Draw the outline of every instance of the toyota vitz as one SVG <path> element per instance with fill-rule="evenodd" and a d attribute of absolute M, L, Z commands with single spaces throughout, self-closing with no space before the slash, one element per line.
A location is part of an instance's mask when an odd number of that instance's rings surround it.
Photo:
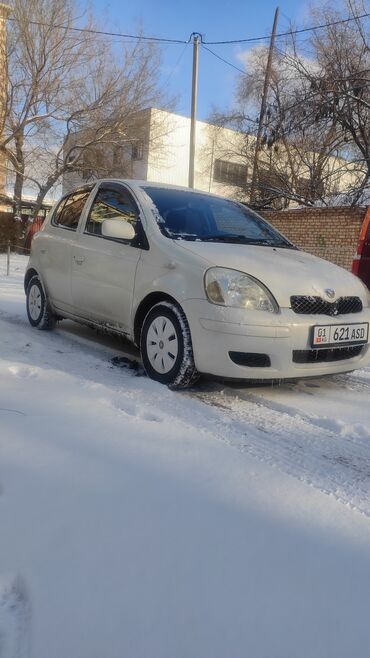
<path fill-rule="evenodd" d="M 229 378 L 266 381 L 325 375 L 349 371 L 369 364 L 370 293 L 360 280 L 347 271 L 298 249 L 253 211 L 241 204 L 213 195 L 187 189 L 139 181 L 103 180 L 79 188 L 63 197 L 51 211 L 41 230 L 34 238 L 25 278 L 28 317 L 31 325 L 40 329 L 51 329 L 57 321 L 66 318 L 127 337 L 140 347 L 144 368 L 150 377 L 173 388 L 184 388 L 194 383 L 200 373 Z"/>

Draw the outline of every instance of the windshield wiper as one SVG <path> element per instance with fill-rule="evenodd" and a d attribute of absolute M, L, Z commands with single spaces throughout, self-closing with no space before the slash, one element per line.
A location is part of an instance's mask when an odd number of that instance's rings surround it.
<path fill-rule="evenodd" d="M 203 241 L 226 242 L 251 245 L 275 247 L 286 248 L 295 248 L 289 242 L 277 242 L 264 238 L 256 239 L 258 238 L 248 238 L 248 236 L 231 233 L 212 234 L 203 236 L 195 234 L 185 233 L 172 233 L 168 232 L 169 238 L 177 240 L 196 241 L 198 240 Z"/>
<path fill-rule="evenodd" d="M 231 242 L 235 242 L 254 245 L 260 245 L 275 246 L 273 242 L 269 240 L 261 238 L 262 239 L 250 238 L 244 235 L 232 234 L 216 234 L 212 235 L 200 236 L 201 241 L 210 241 Z"/>
<path fill-rule="evenodd" d="M 297 249 L 293 244 L 289 242 L 282 241 L 274 244 L 273 246 L 278 248 Z"/>
<path fill-rule="evenodd" d="M 172 233 L 168 232 L 168 236 L 172 239 L 178 240 L 177 239 L 192 241 L 194 241 L 199 238 L 198 237 L 197 235 L 193 234 Z"/>
<path fill-rule="evenodd" d="M 246 241 L 247 239 L 244 235 L 230 234 L 213 234 L 215 235 L 210 235 L 200 236 L 201 241 L 226 241 L 224 242 L 231 241 Z"/>

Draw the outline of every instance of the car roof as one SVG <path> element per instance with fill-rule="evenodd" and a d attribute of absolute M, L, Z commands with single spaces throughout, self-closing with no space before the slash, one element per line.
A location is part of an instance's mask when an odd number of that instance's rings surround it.
<path fill-rule="evenodd" d="M 95 184 L 108 183 L 121 183 L 125 184 L 133 189 L 153 188 L 160 189 L 178 190 L 179 191 L 196 193 L 213 197 L 217 197 L 221 196 L 216 194 L 207 192 L 202 190 L 190 188 L 186 186 L 175 185 L 166 183 L 136 179 L 110 178 L 101 178 L 91 182 Z"/>

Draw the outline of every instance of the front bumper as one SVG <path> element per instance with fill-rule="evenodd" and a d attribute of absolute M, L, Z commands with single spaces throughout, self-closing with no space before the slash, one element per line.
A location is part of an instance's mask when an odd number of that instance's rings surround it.
<path fill-rule="evenodd" d="M 370 309 L 366 308 L 361 313 L 339 315 L 334 318 L 326 315 L 298 315 L 288 308 L 280 310 L 278 314 L 263 312 L 248 312 L 242 309 L 227 308 L 211 304 L 205 300 L 186 300 L 182 305 L 188 320 L 192 337 L 195 365 L 199 372 L 226 378 L 266 380 L 312 377 L 350 371 L 370 364 L 370 344 L 365 345 L 359 355 L 341 360 L 319 362 L 297 363 L 293 360 L 293 351 L 310 350 L 311 329 L 315 325 L 346 324 L 351 323 L 370 322 Z M 230 359 L 229 352 L 246 353 L 268 355 L 271 365 L 267 367 L 254 367 L 236 364 Z"/>

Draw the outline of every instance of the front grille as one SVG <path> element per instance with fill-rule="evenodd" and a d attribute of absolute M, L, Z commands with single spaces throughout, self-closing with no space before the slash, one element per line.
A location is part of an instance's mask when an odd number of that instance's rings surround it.
<path fill-rule="evenodd" d="M 291 303 L 291 307 L 294 312 L 300 314 L 322 314 L 332 316 L 354 313 L 358 313 L 362 311 L 363 307 L 361 299 L 357 297 L 342 297 L 334 302 L 330 302 L 316 296 L 292 296 L 290 299 Z"/>
<path fill-rule="evenodd" d="M 364 346 L 356 346 L 326 349 L 326 348 L 307 350 L 293 350 L 293 362 L 301 364 L 307 363 L 326 362 L 330 362 L 351 359 L 361 354 Z"/>
<path fill-rule="evenodd" d="M 265 354 L 255 353 L 249 353 L 229 351 L 229 355 L 230 359 L 236 364 L 241 366 L 254 367 L 271 367 L 271 361 L 269 356 Z"/>

